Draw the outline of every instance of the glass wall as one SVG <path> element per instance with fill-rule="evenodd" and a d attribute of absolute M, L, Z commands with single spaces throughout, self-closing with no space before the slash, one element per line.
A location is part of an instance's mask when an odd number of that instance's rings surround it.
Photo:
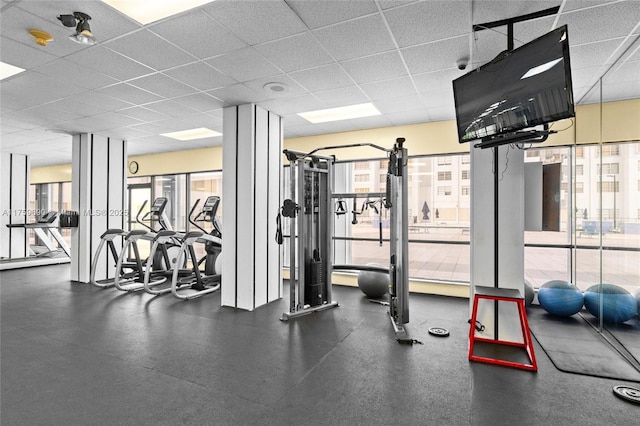
<path fill-rule="evenodd" d="M 540 181 L 534 183 L 542 198 L 549 200 L 534 208 L 540 222 L 540 229 L 525 231 L 525 278 L 537 288 L 550 280 L 559 279 L 574 282 L 582 290 L 600 281 L 601 272 L 604 279 L 634 291 L 640 281 L 640 195 L 640 142 L 626 142 L 617 144 L 550 147 L 532 147 L 525 152 L 525 163 L 537 164 L 542 170 Z M 409 250 L 411 279 L 470 283 L 469 221 L 470 213 L 470 162 L 468 153 L 410 158 L 409 164 Z M 375 211 L 362 199 L 355 202 L 347 199 L 347 214 L 335 216 L 335 229 L 350 228 L 340 240 L 348 240 L 347 257 L 339 262 L 358 264 L 389 262 L 387 241 L 380 248 L 378 221 L 383 223 L 383 239 L 388 240 L 388 210 Z M 355 192 L 385 192 L 387 163 L 384 158 L 344 163 L 349 182 Z M 355 210 L 357 223 L 351 224 Z M 601 256 L 601 245 L 606 254 Z"/>

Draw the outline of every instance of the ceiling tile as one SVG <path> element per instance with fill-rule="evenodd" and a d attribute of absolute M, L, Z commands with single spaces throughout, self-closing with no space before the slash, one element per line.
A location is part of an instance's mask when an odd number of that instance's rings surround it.
<path fill-rule="evenodd" d="M 462 35 L 470 32 L 471 6 L 471 1 L 434 1 L 429 1 L 414 3 L 406 6 L 393 9 L 384 12 L 392 32 L 399 47 L 405 47 Z"/>
<path fill-rule="evenodd" d="M 381 115 L 377 116 L 366 117 L 349 120 L 344 120 L 326 123 L 323 123 L 319 126 L 324 129 L 328 133 L 332 133 L 357 130 L 362 129 L 366 129 L 388 127 L 392 124 L 386 117 Z"/>
<path fill-rule="evenodd" d="M 205 112 L 218 109 L 222 107 L 223 103 L 219 100 L 205 93 L 200 92 L 185 96 L 172 99 L 176 102 L 201 112 Z"/>
<path fill-rule="evenodd" d="M 536 0 L 538 1 L 524 0 L 476 0 L 472 2 L 473 8 L 473 24 L 481 24 L 515 17 L 548 9 L 556 6 L 560 6 L 561 1 Z"/>
<path fill-rule="evenodd" d="M 140 63 L 125 57 L 101 45 L 97 45 L 73 54 L 67 57 L 69 61 L 82 65 L 119 80 L 126 80 L 152 73 L 154 70 Z"/>
<path fill-rule="evenodd" d="M 160 35 L 170 42 L 180 47 L 195 56 L 202 59 L 207 58 L 229 52 L 247 46 L 247 44 L 234 35 L 230 33 L 210 16 L 202 10 L 199 9 L 169 20 L 163 21 L 151 27 L 151 31 Z"/>
<path fill-rule="evenodd" d="M 17 42 L 6 37 L 2 36 L 0 39 L 1 46 L 0 53 L 0 61 L 25 69 L 30 69 L 56 60 L 56 56 L 50 54 L 32 46 Z M 4 34 L 4 28 L 2 28 L 3 32 Z"/>
<path fill-rule="evenodd" d="M 131 117 L 114 112 L 108 112 L 92 117 L 99 119 L 110 126 L 109 129 L 121 127 L 129 126 L 141 123 L 141 120 Z"/>
<path fill-rule="evenodd" d="M 301 117 L 297 114 L 287 114 L 283 116 L 282 116 L 284 123 L 285 128 L 289 128 L 299 126 L 306 126 L 310 124 L 309 121 L 308 121 Z"/>
<path fill-rule="evenodd" d="M 457 78 L 465 74 L 466 73 L 455 68 L 444 70 L 416 75 L 413 78 L 419 93 L 438 91 L 442 90 L 443 88 L 452 87 L 452 81 Z"/>
<path fill-rule="evenodd" d="M 196 89 L 188 86 L 172 78 L 160 73 L 156 73 L 137 79 L 131 80 L 127 83 L 153 93 L 159 96 L 169 98 L 187 95 L 198 91 Z"/>
<path fill-rule="evenodd" d="M 614 53 L 621 42 L 621 40 L 609 40 L 601 42 L 579 45 L 570 47 L 570 59 L 572 69 L 586 68 L 609 63 L 610 56 Z"/>
<path fill-rule="evenodd" d="M 379 100 L 373 102 L 377 109 L 383 114 L 395 113 L 400 112 L 422 109 L 424 108 L 421 98 L 417 95 L 413 95 L 409 96 L 401 96 Z"/>
<path fill-rule="evenodd" d="M 423 108 L 419 108 L 421 109 L 417 109 L 393 113 L 388 113 L 384 115 L 396 126 L 412 124 L 423 123 L 429 120 L 429 113 Z M 411 144 L 408 149 L 411 150 Z M 419 141 L 415 141 L 416 144 Z"/>
<path fill-rule="evenodd" d="M 640 98 L 640 84 L 634 84 L 630 85 L 626 82 L 606 83 L 605 81 L 602 91 L 602 96 L 603 102 L 610 102 L 618 100 L 632 99 L 636 99 Z M 640 126 L 640 121 L 636 121 L 636 127 Z"/>
<path fill-rule="evenodd" d="M 85 92 L 80 96 L 73 98 L 69 98 L 52 104 L 59 108 L 85 115 L 87 111 L 92 114 L 97 114 L 109 111 L 114 111 L 131 106 L 131 104 L 122 100 L 116 99 L 106 95 L 93 91 Z"/>
<path fill-rule="evenodd" d="M 415 2 L 415 0 L 378 0 L 378 2 L 383 10 L 399 7 L 407 4 Z"/>
<path fill-rule="evenodd" d="M 57 17 L 61 14 L 71 14 L 75 11 L 80 11 L 91 16 L 90 25 L 93 35 L 97 38 L 99 43 L 104 42 L 113 38 L 133 31 L 141 27 L 141 25 L 112 8 L 101 1 L 91 1 L 81 0 L 69 1 L 58 0 L 54 1 L 20 1 L 18 7 L 28 11 L 33 15 L 44 17 L 55 28 L 59 28 L 65 31 L 66 35 L 70 35 L 74 32 L 73 28 L 64 27 Z M 82 46 L 76 43 L 69 42 L 69 45 Z"/>
<path fill-rule="evenodd" d="M 446 69 L 456 66 L 456 61 L 462 57 L 468 57 L 468 38 L 464 36 L 446 40 L 403 49 L 401 51 L 410 72 L 415 74 Z"/>
<path fill-rule="evenodd" d="M 637 0 L 606 4 L 605 6 L 586 9 L 568 13 L 563 13 L 558 21 L 558 27 L 567 23 L 569 30 L 569 39 L 571 43 L 576 44 L 588 43 L 596 41 L 610 39 L 620 37 L 626 37 L 640 22 L 640 5 Z M 598 31 L 594 31 L 593 28 L 598 28 Z"/>
<path fill-rule="evenodd" d="M 161 119 L 167 119 L 167 117 L 171 117 L 175 118 L 195 115 L 199 115 L 199 112 L 183 104 L 181 104 L 173 100 L 161 100 L 163 101 L 153 102 L 145 105 L 145 108 L 156 112 L 165 116 Z"/>
<path fill-rule="evenodd" d="M 323 65 L 334 62 L 330 55 L 325 51 L 323 47 L 315 38 L 312 34 L 307 32 L 279 40 L 255 46 L 256 50 L 260 52 L 275 65 L 285 72 L 289 72 Z"/>
<path fill-rule="evenodd" d="M 334 58 L 340 61 L 360 57 L 392 50 L 395 46 L 381 16 L 378 14 L 338 24 L 334 26 L 322 28 L 314 31 L 314 33 L 320 42 Z"/>
<path fill-rule="evenodd" d="M 259 102 L 267 98 L 266 94 L 255 91 L 243 84 L 236 84 L 234 85 L 208 91 L 207 93 L 223 101 L 225 106 L 236 105 Z"/>
<path fill-rule="evenodd" d="M 159 112 L 150 109 L 145 107 L 137 107 L 126 108 L 116 112 L 117 114 L 121 114 L 126 116 L 135 118 L 141 121 L 147 122 L 151 122 L 163 120 L 167 120 L 168 116 Z"/>
<path fill-rule="evenodd" d="M 428 109 L 436 107 L 449 106 L 453 106 L 454 102 L 453 89 L 447 89 L 447 90 L 431 92 L 427 93 L 421 94 L 421 96 L 423 103 Z"/>
<path fill-rule="evenodd" d="M 241 82 L 258 79 L 258 78 L 271 76 L 279 74 L 281 71 L 277 68 L 254 49 L 249 47 L 241 49 L 213 58 L 206 60 L 207 63 L 234 79 Z"/>
<path fill-rule="evenodd" d="M 117 83 L 119 81 L 97 71 L 63 59 L 60 59 L 41 66 L 35 69 L 36 72 L 54 78 L 58 81 L 70 83 L 88 89 L 96 89 Z"/>
<path fill-rule="evenodd" d="M 219 88 L 237 83 L 236 81 L 202 62 L 194 63 L 172 69 L 164 72 L 166 74 L 188 85 L 203 91 Z"/>
<path fill-rule="evenodd" d="M 431 121 L 438 121 L 455 120 L 455 110 L 453 106 L 438 107 L 435 107 L 427 109 L 428 116 L 429 116 Z"/>
<path fill-rule="evenodd" d="M 324 91 L 349 86 L 353 84 L 353 82 L 347 73 L 337 64 L 331 64 L 316 68 L 290 73 L 289 75 L 301 85 L 301 86 L 310 91 Z"/>
<path fill-rule="evenodd" d="M 197 58 L 174 46 L 155 34 L 147 30 L 141 30 L 117 39 L 103 45 L 108 48 L 130 58 L 135 58 L 135 60 L 156 70 L 160 71 L 188 63 L 193 61 Z"/>
<path fill-rule="evenodd" d="M 133 104 L 143 104 L 155 101 L 161 98 L 159 96 L 138 88 L 126 83 L 120 83 L 118 84 L 97 90 L 97 93 L 112 97 Z"/>
<path fill-rule="evenodd" d="M 317 110 L 327 108 L 324 104 L 315 97 L 311 95 L 302 95 L 304 96 L 282 99 L 271 100 L 260 103 L 260 106 L 281 116 L 289 114 Z"/>
<path fill-rule="evenodd" d="M 408 75 L 406 69 L 401 57 L 397 51 L 392 51 L 371 56 L 340 62 L 343 67 L 358 84 L 391 79 Z"/>
<path fill-rule="evenodd" d="M 300 33 L 307 30 L 305 25 L 284 1 L 278 0 L 270 1 L 216 1 L 211 3 L 203 8 L 208 14 L 250 45 L 261 43 Z"/>
<path fill-rule="evenodd" d="M 371 0 L 348 1 L 340 0 L 311 1 L 305 0 L 290 0 L 286 2 L 300 17 L 309 28 L 313 29 L 378 12 L 375 3 Z"/>
<path fill-rule="evenodd" d="M 316 97 L 326 104 L 327 107 L 335 107 L 359 104 L 369 102 L 369 99 L 360 87 L 354 85 L 352 86 L 320 92 L 315 93 Z"/>
<path fill-rule="evenodd" d="M 290 77 L 287 75 L 282 74 L 258 79 L 244 83 L 248 87 L 257 93 L 261 95 L 263 100 L 280 98 L 285 97 L 297 97 L 308 93 L 308 91 Z M 283 93 L 274 92 L 264 88 L 267 83 L 274 83 L 281 84 L 287 87 L 287 91 Z"/>
<path fill-rule="evenodd" d="M 380 82 L 369 83 L 361 85 L 362 90 L 373 100 L 377 100 L 390 98 L 394 98 L 400 96 L 404 96 L 415 95 L 416 93 L 414 86 L 409 77 L 403 77 L 401 78 Z"/>
<path fill-rule="evenodd" d="M 76 119 L 82 116 L 78 114 L 70 114 L 69 112 L 60 110 L 56 108 L 47 105 L 33 108 L 25 112 L 29 116 L 31 117 L 31 122 L 43 126 L 48 126 L 48 125 L 66 121 L 72 119 Z"/>

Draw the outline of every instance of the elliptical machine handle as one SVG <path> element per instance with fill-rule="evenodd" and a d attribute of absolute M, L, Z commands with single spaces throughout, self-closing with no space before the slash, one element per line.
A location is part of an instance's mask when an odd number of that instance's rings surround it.
<path fill-rule="evenodd" d="M 150 211 L 145 214 L 141 219 L 140 215 L 148 203 L 148 200 L 144 200 L 141 206 L 138 211 L 135 219 L 137 223 L 141 224 L 142 225 L 152 231 L 154 231 L 153 228 L 145 223 L 144 222 L 149 215 Z"/>

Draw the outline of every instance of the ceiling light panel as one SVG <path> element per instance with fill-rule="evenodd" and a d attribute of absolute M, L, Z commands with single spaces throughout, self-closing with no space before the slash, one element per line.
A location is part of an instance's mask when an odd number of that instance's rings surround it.
<path fill-rule="evenodd" d="M 179 1 L 171 0 L 156 0 L 152 1 L 146 0 L 101 0 L 107 4 L 140 23 L 144 25 L 166 18 L 203 5 L 211 2 L 213 0 L 183 0 Z"/>
<path fill-rule="evenodd" d="M 25 71 L 25 69 L 15 66 L 2 62 L 0 62 L 0 80 L 7 78 Z"/>
<path fill-rule="evenodd" d="M 311 123 L 321 123 L 337 121 L 379 115 L 381 114 L 372 103 L 364 103 L 355 105 L 319 110 L 301 113 L 297 114 Z"/>
<path fill-rule="evenodd" d="M 221 136 L 222 134 L 207 128 L 197 128 L 175 132 L 167 133 L 162 134 L 162 136 L 184 141 L 214 137 Z"/>

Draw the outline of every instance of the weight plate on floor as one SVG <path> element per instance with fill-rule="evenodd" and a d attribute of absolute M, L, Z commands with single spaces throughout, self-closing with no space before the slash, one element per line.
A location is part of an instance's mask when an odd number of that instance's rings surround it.
<path fill-rule="evenodd" d="M 640 389 L 628 386 L 619 385 L 613 387 L 613 391 L 615 395 L 625 400 L 638 404 L 640 404 Z"/>
<path fill-rule="evenodd" d="M 433 327 L 428 329 L 429 334 L 439 337 L 448 337 L 450 334 L 448 330 L 440 327 Z"/>

